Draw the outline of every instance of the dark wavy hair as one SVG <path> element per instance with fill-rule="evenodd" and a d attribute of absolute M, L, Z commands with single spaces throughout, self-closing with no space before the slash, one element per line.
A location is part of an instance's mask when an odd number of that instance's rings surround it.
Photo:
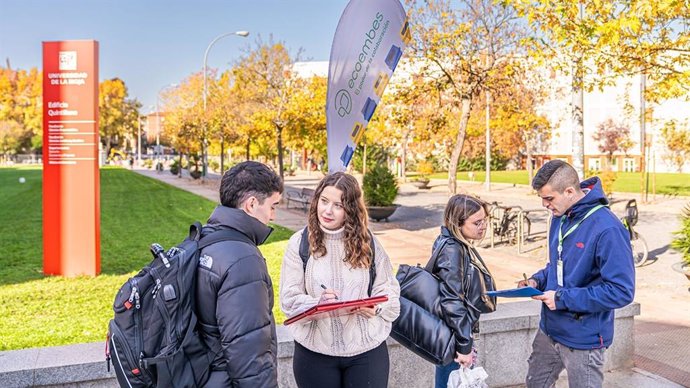
<path fill-rule="evenodd" d="M 265 164 L 253 161 L 246 161 L 238 164 L 226 171 L 221 180 L 219 192 L 220 194 L 220 201 L 223 206 L 234 208 L 239 208 L 245 200 L 253 196 L 262 204 L 269 197 L 275 193 L 283 193 L 283 183 L 279 176 Z"/>
<path fill-rule="evenodd" d="M 310 252 L 316 258 L 324 256 L 327 252 L 323 241 L 324 237 L 318 218 L 318 206 L 323 190 L 330 186 L 342 191 L 342 202 L 345 213 L 344 227 L 345 255 L 344 261 L 354 268 L 366 268 L 370 266 L 371 249 L 370 245 L 371 239 L 368 229 L 368 214 L 365 206 L 361 189 L 356 179 L 352 176 L 342 172 L 335 172 L 327 176 L 320 182 L 315 191 L 314 198 L 310 205 L 308 217 L 308 225 Z"/>

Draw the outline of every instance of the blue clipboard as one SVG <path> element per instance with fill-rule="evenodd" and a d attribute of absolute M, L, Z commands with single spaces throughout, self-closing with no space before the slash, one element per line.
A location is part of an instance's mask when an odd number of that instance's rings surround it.
<path fill-rule="evenodd" d="M 490 296 L 503 297 L 509 298 L 530 297 L 537 295 L 542 295 L 542 292 L 532 287 L 527 286 L 529 287 L 525 287 L 510 289 L 494 291 L 488 291 L 486 294 Z"/>

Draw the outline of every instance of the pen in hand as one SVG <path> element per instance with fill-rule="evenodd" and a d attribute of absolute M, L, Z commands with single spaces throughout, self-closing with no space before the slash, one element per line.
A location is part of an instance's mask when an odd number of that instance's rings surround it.
<path fill-rule="evenodd" d="M 523 272 L 523 277 L 525 281 L 525 282 L 529 284 L 528 279 L 525 272 L 524 274 Z"/>
<path fill-rule="evenodd" d="M 320 287 L 325 290 L 329 289 L 323 284 L 320 284 Z M 338 296 L 334 294 L 333 294 L 335 299 L 337 300 L 338 298 Z"/>

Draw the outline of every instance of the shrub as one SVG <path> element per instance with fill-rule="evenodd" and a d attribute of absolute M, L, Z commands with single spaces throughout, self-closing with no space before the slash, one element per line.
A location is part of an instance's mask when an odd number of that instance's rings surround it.
<path fill-rule="evenodd" d="M 152 159 L 145 159 L 143 162 L 143 166 L 144 166 L 149 169 L 151 169 L 153 167 L 153 163 Z"/>
<path fill-rule="evenodd" d="M 676 236 L 671 243 L 671 245 L 674 249 L 680 252 L 685 266 L 690 266 L 690 204 L 687 204 L 680 214 L 681 222 L 681 229 L 673 233 Z"/>
<path fill-rule="evenodd" d="M 218 172 L 220 169 L 220 163 L 218 160 L 212 159 L 213 160 L 209 160 L 208 165 L 209 163 L 209 168 L 213 171 Z"/>
<path fill-rule="evenodd" d="M 605 194 L 610 198 L 613 192 L 613 184 L 617 178 L 617 174 L 612 171 L 603 171 L 599 172 L 592 170 L 587 171 L 588 176 L 598 176 L 600 179 L 602 184 L 602 188 Z"/>
<path fill-rule="evenodd" d="M 180 169 L 178 160 L 174 159 L 176 160 L 173 160 L 170 166 L 170 170 L 171 174 L 176 175 L 178 174 Z"/>
<path fill-rule="evenodd" d="M 363 193 L 365 201 L 368 206 L 388 206 L 392 205 L 398 193 L 398 184 L 394 175 L 382 164 L 377 164 L 364 176 L 363 185 Z"/>
<path fill-rule="evenodd" d="M 421 178 L 428 178 L 428 176 L 434 173 L 434 167 L 432 162 L 424 160 L 418 163 L 417 170 Z"/>
<path fill-rule="evenodd" d="M 367 147 L 366 168 L 367 173 L 377 165 L 383 163 L 387 160 L 394 157 L 394 156 L 388 149 L 378 145 L 371 145 Z M 354 170 L 361 172 L 363 171 L 364 147 L 360 145 L 361 146 L 356 147 L 355 152 L 351 161 L 351 164 Z M 326 164 L 323 168 L 327 171 L 328 166 Z"/>

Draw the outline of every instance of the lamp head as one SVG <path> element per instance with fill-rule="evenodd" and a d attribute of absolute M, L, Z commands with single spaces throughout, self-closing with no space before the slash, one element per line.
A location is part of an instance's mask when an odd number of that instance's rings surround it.
<path fill-rule="evenodd" d="M 237 31 L 236 33 L 235 31 L 235 35 L 243 37 L 247 37 L 249 35 L 249 31 Z"/>

